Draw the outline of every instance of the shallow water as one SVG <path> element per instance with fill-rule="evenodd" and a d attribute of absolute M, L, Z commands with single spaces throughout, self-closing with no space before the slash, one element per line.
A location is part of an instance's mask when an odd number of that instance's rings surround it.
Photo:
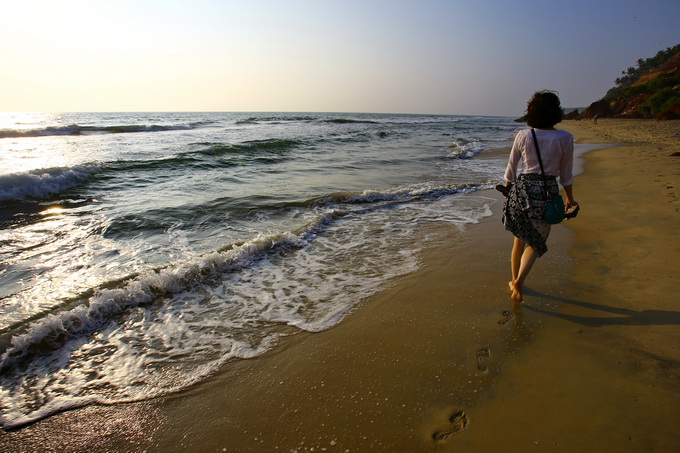
<path fill-rule="evenodd" d="M 419 249 L 437 244 L 438 237 L 424 235 L 422 226 L 434 222 L 463 227 L 490 214 L 488 200 L 473 193 L 496 184 L 502 177 L 506 155 L 490 151 L 509 147 L 518 125 L 507 118 L 411 115 L 287 113 L 74 113 L 66 114 L 5 114 L 0 120 L 0 336 L 2 425 L 8 429 L 75 406 L 134 401 L 176 392 L 204 379 L 230 359 L 256 356 L 273 347 L 282 335 L 330 329 L 361 301 L 385 287 L 391 278 L 417 269 Z"/>

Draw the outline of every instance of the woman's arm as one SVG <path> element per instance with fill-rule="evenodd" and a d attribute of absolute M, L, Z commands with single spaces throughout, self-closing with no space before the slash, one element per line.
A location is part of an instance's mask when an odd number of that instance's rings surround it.
<path fill-rule="evenodd" d="M 506 182 L 506 186 L 511 183 L 515 183 L 517 176 L 517 170 L 521 157 L 521 143 L 520 132 L 516 136 L 508 159 L 508 163 L 504 174 L 504 178 Z"/>
<path fill-rule="evenodd" d="M 574 200 L 573 195 L 573 185 L 571 184 L 569 185 L 563 186 L 567 198 L 566 209 L 568 209 L 572 206 L 578 206 L 578 203 Z"/>

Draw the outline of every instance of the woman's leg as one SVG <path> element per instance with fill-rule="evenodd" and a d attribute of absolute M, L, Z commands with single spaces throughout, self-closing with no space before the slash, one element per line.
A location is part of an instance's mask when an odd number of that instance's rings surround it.
<path fill-rule="evenodd" d="M 525 246 L 525 242 L 516 237 L 514 239 L 513 247 L 511 255 L 511 263 L 512 279 L 511 283 L 517 279 L 519 272 L 521 261 L 522 255 L 524 251 Z"/>
<path fill-rule="evenodd" d="M 523 248 L 519 262 L 519 267 L 516 275 L 514 266 L 515 264 L 515 249 L 513 246 L 513 276 L 514 278 L 510 285 L 512 292 L 511 299 L 516 302 L 522 302 L 523 298 L 522 291 L 524 282 L 537 258 L 539 254 L 530 245 Z"/>

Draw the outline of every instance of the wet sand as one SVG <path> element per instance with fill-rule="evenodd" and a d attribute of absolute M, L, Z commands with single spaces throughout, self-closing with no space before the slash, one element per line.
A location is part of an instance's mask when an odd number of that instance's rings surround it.
<path fill-rule="evenodd" d="M 15 432 L 0 434 L 0 450 L 118 451 L 337 452 L 438 452 L 615 451 L 619 452 L 678 451 L 680 447 L 680 329 L 679 284 L 674 276 L 678 253 L 680 157 L 672 157 L 680 122 L 667 122 L 648 139 L 650 124 L 600 119 L 599 124 L 567 122 L 563 125 L 585 143 L 634 143 L 588 152 L 585 173 L 576 177 L 575 197 L 583 206 L 578 218 L 555 227 L 548 244 L 551 251 L 538 261 L 527 282 L 524 305 L 513 305 L 507 291 L 511 238 L 500 222 L 502 199 L 494 190 L 475 195 L 492 199 L 494 215 L 460 233 L 454 225 L 429 232 L 448 236 L 448 245 L 423 253 L 421 270 L 393 281 L 389 288 L 365 302 L 336 328 L 319 334 L 295 334 L 263 357 L 229 363 L 220 374 L 180 395 L 147 402 L 69 411 Z M 642 131 L 633 138 L 614 135 L 637 128 Z"/>

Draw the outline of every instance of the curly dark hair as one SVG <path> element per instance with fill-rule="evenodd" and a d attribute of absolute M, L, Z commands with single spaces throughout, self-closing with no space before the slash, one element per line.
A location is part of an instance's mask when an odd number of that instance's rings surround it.
<path fill-rule="evenodd" d="M 525 118 L 528 125 L 533 128 L 550 128 L 562 121 L 563 112 L 557 92 L 544 90 L 544 91 L 535 92 L 528 104 Z"/>

